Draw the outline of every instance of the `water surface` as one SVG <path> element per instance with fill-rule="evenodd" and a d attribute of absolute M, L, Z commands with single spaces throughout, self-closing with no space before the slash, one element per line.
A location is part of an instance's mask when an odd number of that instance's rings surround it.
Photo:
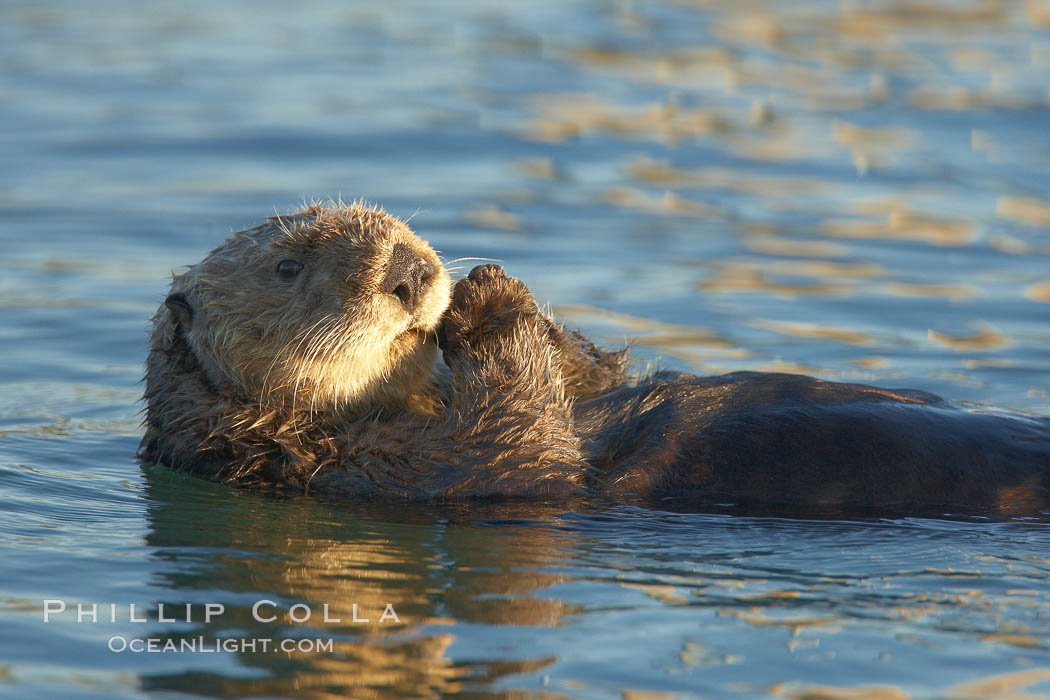
<path fill-rule="evenodd" d="M 559 2 L 247 3 L 82 3 L 55 1 L 0 6 L 0 229 L 7 268 L 0 285 L 0 694 L 21 697 L 404 697 L 990 697 L 1050 694 L 1050 531 L 1043 521 L 915 517 L 835 519 L 735 512 L 680 513 L 587 503 L 566 507 L 391 508 L 240 492 L 136 461 L 146 327 L 173 270 L 197 260 L 229 233 L 314 197 L 366 198 L 405 218 L 447 258 L 495 257 L 568 321 L 609 346 L 634 338 L 637 363 L 704 373 L 746 369 L 800 371 L 828 378 L 925 389 L 956 399 L 1048 415 L 1050 406 L 1050 4 L 1032 2 Z M 135 653 L 108 650 L 113 638 L 330 640 L 330 651 Z M 67 612 L 43 623 L 43 600 L 105 604 L 95 625 Z M 258 600 L 274 601 L 278 620 L 259 623 L 250 611 Z M 193 610 L 191 621 L 160 622 L 160 605 Z M 311 621 L 294 624 L 285 613 L 297 603 L 311 607 Z M 225 605 L 224 615 L 203 623 L 207 603 Z M 378 621 L 389 602 L 401 621 Z M 339 624 L 319 619 L 325 603 Z M 131 603 L 148 622 L 129 621 Z"/>

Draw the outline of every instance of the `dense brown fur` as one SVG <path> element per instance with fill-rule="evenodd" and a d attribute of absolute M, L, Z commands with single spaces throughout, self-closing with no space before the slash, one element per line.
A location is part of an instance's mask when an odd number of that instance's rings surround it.
<path fill-rule="evenodd" d="M 477 267 L 449 293 L 449 277 L 434 252 L 402 223 L 380 211 L 357 205 L 311 208 L 235 235 L 172 283 L 172 292 L 155 317 L 146 377 L 147 429 L 139 452 L 145 458 L 221 480 L 283 484 L 321 494 L 405 500 L 453 500 L 495 497 L 557 497 L 586 493 L 624 499 L 695 495 L 714 499 L 815 505 L 980 508 L 1022 513 L 1047 508 L 1050 465 L 1050 420 L 963 410 L 927 393 L 831 383 L 795 375 L 743 373 L 703 378 L 670 372 L 631 380 L 625 375 L 626 351 L 608 353 L 541 313 L 526 286 L 492 265 Z M 439 335 L 445 364 L 435 363 Z M 302 271 L 282 278 L 282 266 Z"/>

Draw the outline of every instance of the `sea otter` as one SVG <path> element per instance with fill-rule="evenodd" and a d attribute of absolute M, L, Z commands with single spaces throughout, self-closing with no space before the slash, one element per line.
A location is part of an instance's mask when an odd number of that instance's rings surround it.
<path fill-rule="evenodd" d="M 797 375 L 742 372 L 708 378 L 664 371 L 638 377 L 627 374 L 627 351 L 608 352 L 557 323 L 538 308 L 528 288 L 493 264 L 476 267 L 450 291 L 450 277 L 433 249 L 399 220 L 378 209 L 357 203 L 312 206 L 235 234 L 174 281 L 154 320 L 145 380 L 146 419 L 140 457 L 223 481 L 281 485 L 336 498 L 435 501 L 495 498 L 560 499 L 584 494 L 621 500 L 684 497 L 754 503 L 887 508 L 927 507 L 1026 513 L 1046 509 L 1050 500 L 1050 419 L 961 408 L 929 393 L 832 382 Z"/>

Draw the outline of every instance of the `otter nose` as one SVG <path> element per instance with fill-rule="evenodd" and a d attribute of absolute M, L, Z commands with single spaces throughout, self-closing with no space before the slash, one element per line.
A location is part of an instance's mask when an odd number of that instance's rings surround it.
<path fill-rule="evenodd" d="M 382 283 L 382 292 L 394 295 L 409 309 L 413 308 L 417 305 L 423 289 L 427 281 L 431 279 L 435 273 L 435 266 L 414 253 L 408 246 L 399 243 L 394 246 L 385 278 Z"/>

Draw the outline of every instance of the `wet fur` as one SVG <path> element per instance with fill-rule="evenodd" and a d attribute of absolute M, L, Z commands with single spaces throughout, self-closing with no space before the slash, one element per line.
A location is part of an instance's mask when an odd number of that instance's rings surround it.
<path fill-rule="evenodd" d="M 316 206 L 235 235 L 172 284 L 172 295 L 155 317 L 146 375 L 146 430 L 140 456 L 218 480 L 282 485 L 334 497 L 426 501 L 511 497 L 556 498 L 587 494 L 624 500 L 678 497 L 811 505 L 984 509 L 1013 513 L 1047 509 L 1050 480 L 1050 420 L 965 410 L 928 393 L 826 382 L 797 375 L 744 373 L 707 378 L 668 372 L 633 379 L 626 374 L 627 351 L 606 352 L 539 311 L 527 287 L 491 264 L 477 268 L 449 294 L 448 277 L 433 251 L 401 222 L 376 209 L 355 205 Z M 376 287 L 397 241 L 441 267 L 418 310 L 408 315 Z M 307 275 L 293 288 L 275 281 L 271 270 L 284 257 L 307 259 Z M 439 336 L 445 363 L 435 362 Z"/>

